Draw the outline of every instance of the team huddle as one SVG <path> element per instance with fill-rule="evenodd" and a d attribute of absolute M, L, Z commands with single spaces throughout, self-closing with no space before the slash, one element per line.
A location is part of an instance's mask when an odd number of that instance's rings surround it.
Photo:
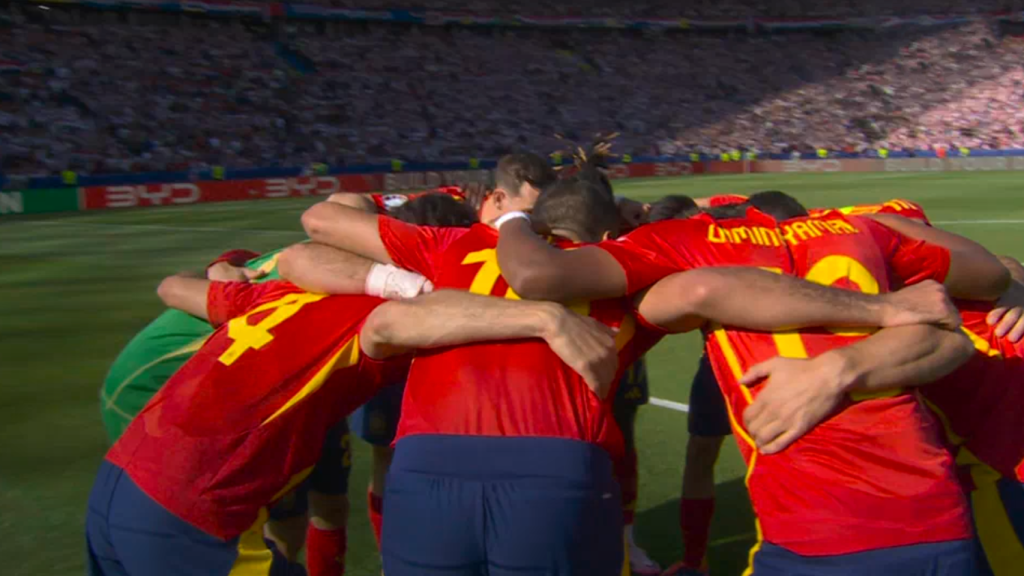
<path fill-rule="evenodd" d="M 1024 565 L 1024 430 L 1015 417 L 1024 400 L 1024 266 L 931 225 L 921 207 L 901 199 L 874 206 L 808 209 L 781 191 L 697 199 L 672 195 L 649 205 L 616 198 L 601 165 L 601 146 L 558 173 L 540 155 L 512 153 L 499 161 L 491 187 L 474 195 L 454 186 L 404 197 L 340 194 L 309 208 L 301 219 L 309 241 L 264 254 L 231 249 L 198 273 L 171 275 L 157 289 L 167 309 L 128 344 L 111 368 L 100 399 L 111 447 L 101 465 L 88 504 L 86 534 L 91 575 L 341 575 L 345 568 L 350 429 L 374 446 L 368 509 L 386 576 L 500 576 L 660 574 L 631 534 L 637 493 L 636 410 L 647 399 L 644 354 L 667 336 L 700 329 L 706 350 L 691 390 L 690 436 L 680 509 L 684 556 L 665 575 L 708 575 L 707 549 L 714 504 L 713 466 L 724 436 L 734 435 L 747 466 L 746 483 L 756 518 L 757 539 L 745 575 L 1018 575 Z"/>

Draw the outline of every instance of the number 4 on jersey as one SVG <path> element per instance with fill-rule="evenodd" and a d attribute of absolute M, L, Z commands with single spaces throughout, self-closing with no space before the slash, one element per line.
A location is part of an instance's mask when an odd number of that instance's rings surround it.
<path fill-rule="evenodd" d="M 231 345 L 219 358 L 220 363 L 228 366 L 232 365 L 242 354 L 251 349 L 259 350 L 273 340 L 270 330 L 294 315 L 306 304 L 323 299 L 326 295 L 318 294 L 299 293 L 290 294 L 279 300 L 261 306 L 243 316 L 233 319 L 229 321 L 227 335 L 233 341 Z M 273 309 L 271 313 L 254 325 L 248 323 L 249 318 L 255 314 Z"/>

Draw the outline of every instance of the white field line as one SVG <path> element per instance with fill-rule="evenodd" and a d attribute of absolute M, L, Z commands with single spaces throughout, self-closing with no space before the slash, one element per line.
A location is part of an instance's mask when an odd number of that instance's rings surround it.
<path fill-rule="evenodd" d="M 661 407 L 681 412 L 688 413 L 689 411 L 689 405 L 659 398 L 651 397 L 649 400 L 650 404 Z"/>
<path fill-rule="evenodd" d="M 993 219 L 989 220 L 964 220 L 936 221 L 932 224 L 941 225 L 987 225 L 1010 224 L 1024 224 L 1024 219 Z"/>

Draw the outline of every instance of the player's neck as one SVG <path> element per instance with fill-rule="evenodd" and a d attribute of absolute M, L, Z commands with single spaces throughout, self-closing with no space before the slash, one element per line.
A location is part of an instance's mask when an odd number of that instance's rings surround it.
<path fill-rule="evenodd" d="M 549 232 L 553 236 L 560 237 L 571 241 L 577 243 L 583 243 L 583 241 L 578 234 L 570 230 L 554 228 Z"/>
<path fill-rule="evenodd" d="M 498 218 L 504 215 L 497 210 L 489 203 L 485 203 L 481 208 L 479 216 L 480 222 L 489 226 L 493 227 Z"/>

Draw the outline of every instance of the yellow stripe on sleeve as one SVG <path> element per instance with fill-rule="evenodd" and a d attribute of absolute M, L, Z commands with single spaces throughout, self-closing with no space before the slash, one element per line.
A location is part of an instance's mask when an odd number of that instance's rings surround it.
<path fill-rule="evenodd" d="M 989 342 L 965 327 L 961 327 L 961 330 L 968 336 L 977 351 L 990 357 L 1002 357 L 1002 354 L 999 350 L 992 348 Z"/>

